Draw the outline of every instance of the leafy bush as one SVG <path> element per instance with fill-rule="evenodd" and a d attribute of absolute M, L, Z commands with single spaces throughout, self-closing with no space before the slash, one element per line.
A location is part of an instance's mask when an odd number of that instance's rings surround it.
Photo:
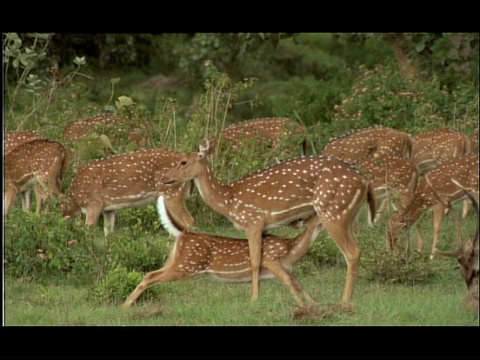
<path fill-rule="evenodd" d="M 471 117 L 478 118 L 474 111 L 475 107 L 478 106 L 478 91 L 469 87 L 460 87 L 458 91 L 449 93 L 446 88 L 441 86 L 439 81 L 435 78 L 428 82 L 406 80 L 391 66 L 377 66 L 372 70 L 368 70 L 363 67 L 364 73 L 358 79 L 351 94 L 345 97 L 340 105 L 336 106 L 335 123 L 336 130 L 342 133 L 354 128 L 368 127 L 374 124 L 381 124 L 414 133 L 431 128 L 444 126 L 459 127 L 453 122 L 458 119 L 467 120 Z M 472 121 L 469 126 L 474 126 Z"/>
<path fill-rule="evenodd" d="M 126 268 L 122 266 L 117 266 L 107 273 L 106 277 L 98 284 L 90 290 L 90 296 L 99 302 L 106 301 L 115 303 L 118 302 L 123 302 L 133 291 L 142 280 L 144 275 L 137 271 L 130 271 Z M 147 289 L 139 300 L 157 297 L 160 293 L 160 287 L 154 287 Z"/>
<path fill-rule="evenodd" d="M 73 222 L 64 220 L 63 216 L 56 212 L 47 213 L 40 215 L 33 213 L 24 213 L 20 208 L 13 208 L 6 220 L 5 233 L 5 253 L 6 273 L 15 277 L 35 277 L 63 273 L 84 278 L 90 277 L 95 268 L 90 255 L 91 251 L 86 244 L 88 233 L 84 227 L 75 226 Z"/>
<path fill-rule="evenodd" d="M 411 285 L 425 284 L 430 282 L 433 278 L 437 269 L 435 269 L 428 255 L 410 251 L 404 251 L 397 253 L 393 253 L 385 248 L 383 245 L 376 244 L 374 240 L 367 241 L 362 241 L 362 251 L 360 267 L 363 271 L 362 277 L 370 281 Z"/>

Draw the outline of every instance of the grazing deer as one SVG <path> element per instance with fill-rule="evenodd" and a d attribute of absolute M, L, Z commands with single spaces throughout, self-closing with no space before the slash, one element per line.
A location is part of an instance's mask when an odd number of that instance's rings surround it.
<path fill-rule="evenodd" d="M 355 165 L 364 160 L 378 156 L 389 155 L 409 159 L 412 151 L 412 143 L 411 136 L 407 133 L 387 127 L 376 125 L 378 126 L 353 131 L 331 140 L 322 151 L 322 155 L 336 157 L 350 164 Z"/>
<path fill-rule="evenodd" d="M 406 208 L 413 199 L 414 194 L 419 178 L 419 171 L 415 164 L 410 160 L 389 155 L 385 155 L 377 157 L 365 159 L 359 162 L 355 167 L 361 171 L 370 181 L 375 196 L 377 213 L 375 219 L 377 221 L 387 205 L 387 200 L 393 197 L 392 205 L 396 212 Z M 372 225 L 369 217 L 369 225 Z"/>
<path fill-rule="evenodd" d="M 77 141 L 85 138 L 93 131 L 97 129 L 103 133 L 110 134 L 116 134 L 127 137 L 132 142 L 136 144 L 140 148 L 146 148 L 148 145 L 152 129 L 148 122 L 144 122 L 137 124 L 128 119 L 114 115 L 99 115 L 99 116 L 83 119 L 72 123 L 65 129 L 63 138 L 68 141 Z"/>
<path fill-rule="evenodd" d="M 28 191 L 37 186 L 35 193 L 36 197 L 36 212 L 40 214 L 42 201 L 52 194 L 62 197 L 61 188 L 61 180 L 66 169 L 68 158 L 68 154 L 65 148 L 58 142 L 46 139 L 39 139 L 26 142 L 10 151 L 5 157 L 5 216 L 9 213 L 14 200 L 17 194 L 20 193 L 22 197 L 22 205 L 26 210 L 30 207 Z"/>
<path fill-rule="evenodd" d="M 432 258 L 437 250 L 437 246 L 440 242 L 440 226 L 447 208 L 445 204 L 455 202 L 467 198 L 462 188 L 467 188 L 471 189 L 478 204 L 478 154 L 469 154 L 469 155 L 457 157 L 444 162 L 426 174 L 420 181 L 415 192 L 413 200 L 407 208 L 400 212 L 394 214 L 391 219 L 389 235 L 389 240 L 392 247 L 395 244 L 398 238 L 399 231 L 403 228 L 412 226 L 426 210 L 433 208 L 433 227 L 434 231 L 431 255 Z M 417 250 L 422 252 L 423 244 L 423 236 L 417 226 Z M 436 193 L 437 193 L 445 200 L 440 202 Z"/>
<path fill-rule="evenodd" d="M 435 193 L 439 200 L 443 202 L 450 210 L 449 213 L 453 218 L 455 222 L 457 233 L 457 246 L 456 250 L 451 252 L 443 251 L 437 251 L 438 254 L 449 257 L 455 258 L 458 262 L 460 266 L 460 273 L 467 285 L 468 293 L 464 301 L 466 308 L 476 314 L 478 314 L 479 306 L 479 232 L 478 215 L 479 211 L 477 202 L 478 198 L 478 189 L 466 188 L 459 184 L 458 185 L 470 199 L 474 205 L 477 217 L 477 225 L 475 233 L 465 244 L 463 242 L 461 224 L 451 204 L 444 201 L 447 201 L 435 191 Z"/>
<path fill-rule="evenodd" d="M 19 146 L 27 142 L 40 139 L 46 139 L 41 134 L 36 131 L 6 131 L 5 134 L 5 155 L 9 153 L 14 149 Z M 25 212 L 29 211 L 31 206 L 31 191 L 32 190 L 28 189 L 22 193 L 21 191 L 22 208 Z M 35 194 L 36 199 L 39 199 L 40 194 L 37 189 L 37 185 L 33 185 L 33 190 Z"/>
<path fill-rule="evenodd" d="M 364 177 L 359 171 L 342 161 L 334 158 L 312 156 L 289 160 L 266 169 L 255 172 L 238 181 L 230 183 L 221 183 L 216 177 L 207 162 L 207 156 L 214 152 L 215 142 L 207 141 L 205 146 L 201 145 L 199 152 L 194 152 L 185 156 L 171 169 L 164 176 L 163 183 L 173 185 L 193 180 L 203 199 L 212 209 L 228 218 L 236 228 L 245 231 L 248 241 L 252 273 L 252 301 L 258 298 L 261 255 L 262 233 L 266 230 L 290 224 L 294 221 L 307 218 L 316 213 L 325 228 L 333 238 L 346 259 L 347 265 L 347 277 L 342 299 L 347 301 L 352 298 L 360 254 L 352 229 L 354 220 L 367 197 L 373 217 L 375 213 L 374 202 L 372 190 Z"/>
<path fill-rule="evenodd" d="M 229 126 L 222 131 L 220 137 L 224 139 L 235 150 L 240 150 L 246 141 L 253 139 L 260 142 L 266 142 L 269 148 L 274 148 L 279 145 L 282 139 L 287 136 L 298 136 L 301 142 L 302 150 L 301 155 L 304 156 L 307 150 L 307 142 L 306 137 L 307 133 L 307 129 L 289 118 L 259 118 L 245 121 Z"/>
<path fill-rule="evenodd" d="M 70 207 L 64 209 L 64 216 L 72 217 L 80 211 L 86 214 L 86 226 L 92 226 L 97 224 L 100 214 L 103 213 L 105 236 L 113 232 L 115 223 L 116 211 L 127 208 L 140 208 L 154 203 L 159 195 L 165 194 L 168 208 L 177 223 L 188 229 L 193 226 L 194 220 L 185 206 L 185 197 L 190 191 L 193 185 L 192 183 L 181 184 L 173 187 L 168 187 L 162 184 L 161 180 L 166 171 L 173 166 L 182 158 L 182 154 L 171 150 L 162 149 L 144 150 L 116 155 L 104 159 L 92 161 L 76 173 L 68 192 Z"/>
<path fill-rule="evenodd" d="M 442 128 L 438 128 L 432 130 L 426 131 L 413 137 L 412 155 L 412 160 L 419 168 L 421 175 L 433 169 L 441 163 L 454 157 L 468 155 L 471 151 L 471 142 L 467 135 L 452 129 Z"/>
<path fill-rule="evenodd" d="M 248 243 L 242 239 L 198 233 L 190 233 L 180 229 L 174 224 L 165 206 L 163 196 L 159 196 L 157 204 L 157 208 L 161 224 L 175 240 L 173 248 L 166 263 L 161 269 L 147 273 L 144 278 L 124 303 L 124 307 L 130 307 L 147 288 L 160 283 L 187 279 L 202 273 L 208 273 L 218 280 L 230 282 L 248 282 L 252 280 Z M 300 282 L 292 274 L 292 267 L 305 256 L 321 230 L 321 226 L 318 217 L 315 215 L 305 222 L 306 230 L 293 239 L 284 239 L 277 236 L 267 235 L 262 235 L 262 258 L 259 276 L 261 280 L 275 278 L 285 284 L 289 289 L 299 305 L 303 305 L 302 295 L 310 303 L 314 302 L 304 290 Z"/>

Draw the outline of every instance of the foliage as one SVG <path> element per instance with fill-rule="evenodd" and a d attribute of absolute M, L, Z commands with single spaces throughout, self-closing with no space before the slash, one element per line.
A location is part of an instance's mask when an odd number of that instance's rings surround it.
<path fill-rule="evenodd" d="M 75 57 L 73 61 L 76 67 L 65 75 L 60 74 L 58 66 L 55 62 L 48 64 L 47 57 L 47 51 L 52 34 L 30 33 L 25 35 L 26 40 L 32 39 L 32 43 L 22 40 L 22 37 L 15 33 L 6 33 L 4 42 L 5 58 L 5 74 L 7 81 L 5 82 L 8 114 L 12 121 L 16 121 L 16 108 L 21 108 L 26 114 L 16 128 L 22 129 L 25 121 L 30 117 L 38 113 L 43 112 L 43 118 L 47 118 L 53 98 L 59 88 L 71 83 L 75 77 L 79 75 L 87 77 L 78 70 L 85 65 L 85 57 Z M 19 98 L 20 89 L 25 89 L 24 95 L 27 99 Z M 12 90 L 10 82 L 16 82 L 16 86 Z"/>
<path fill-rule="evenodd" d="M 339 37 L 348 41 L 364 43 L 368 39 L 374 39 L 384 41 L 391 46 L 396 57 L 400 72 L 407 78 L 421 78 L 428 81 L 434 76 L 440 79 L 443 85 L 447 85 L 451 88 L 460 82 L 466 82 L 478 88 L 478 33 L 346 33 Z"/>
<path fill-rule="evenodd" d="M 143 279 L 143 275 L 137 271 L 130 271 L 125 267 L 121 266 L 117 266 L 107 273 L 105 278 L 90 290 L 90 296 L 97 302 L 102 302 L 106 301 L 111 303 L 122 302 L 126 299 Z M 158 297 L 160 287 L 152 287 L 145 291 L 139 301 L 151 298 Z"/>
<path fill-rule="evenodd" d="M 14 208 L 9 215 L 5 227 L 5 251 L 6 273 L 11 276 L 18 277 L 32 277 L 37 278 L 42 276 L 58 274 L 60 272 L 87 279 L 92 273 L 92 263 L 89 249 L 86 243 L 89 236 L 85 228 L 76 226 L 73 222 L 67 221 L 57 212 L 53 212 L 40 215 L 33 213 L 23 213 L 20 209 Z"/>
<path fill-rule="evenodd" d="M 341 104 L 335 106 L 334 127 L 340 134 L 356 128 L 361 128 L 379 124 L 415 133 L 428 129 L 441 126 L 457 128 L 461 126 L 463 131 L 466 126 L 471 127 L 475 126 L 475 120 L 471 122 L 471 118 L 478 119 L 478 117 L 474 112 L 475 107 L 478 106 L 478 92 L 471 88 L 460 87 L 458 92 L 449 93 L 435 78 L 428 82 L 421 82 L 410 80 L 406 80 L 390 66 L 378 66 L 371 70 L 365 69 L 354 85 L 351 93 L 342 100 Z M 455 120 L 466 121 L 463 126 L 454 122 Z"/>
<path fill-rule="evenodd" d="M 366 239 L 362 243 L 362 257 L 360 265 L 366 279 L 372 281 L 383 283 L 390 283 L 410 285 L 425 284 L 431 282 L 437 270 L 427 254 L 423 254 L 407 250 L 401 252 L 393 253 L 386 249 L 383 244 L 379 245 L 374 241 Z"/>

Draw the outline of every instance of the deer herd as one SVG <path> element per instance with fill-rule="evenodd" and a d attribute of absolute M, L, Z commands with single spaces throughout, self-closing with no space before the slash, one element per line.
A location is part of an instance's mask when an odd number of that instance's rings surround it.
<path fill-rule="evenodd" d="M 90 162 L 77 171 L 65 195 L 61 188 L 62 178 L 68 165 L 71 149 L 34 131 L 10 131 L 5 134 L 5 164 L 4 215 L 8 215 L 19 193 L 23 211 L 30 211 L 32 190 L 36 198 L 36 213 L 42 212 L 42 202 L 51 195 L 59 196 L 64 217 L 71 218 L 81 211 L 86 215 L 85 226 L 95 226 L 102 214 L 105 237 L 114 231 L 116 214 L 119 210 L 156 204 L 161 224 L 174 239 L 174 247 L 162 269 L 148 273 L 124 303 L 125 308 L 131 306 L 147 288 L 158 283 L 188 278 L 200 273 L 209 273 L 217 279 L 234 282 L 252 282 L 251 300 L 258 299 L 260 279 L 276 278 L 286 285 L 299 305 L 313 302 L 292 272 L 293 266 L 306 255 L 320 232 L 326 229 L 346 260 L 347 270 L 342 301 L 351 302 L 358 273 L 360 250 L 354 231 L 360 209 L 366 204 L 371 227 L 382 213 L 387 215 L 386 244 L 391 251 L 401 251 L 407 229 L 416 224 L 417 251 L 422 252 L 424 240 L 418 219 L 431 208 L 433 212 L 433 238 L 430 253 L 456 257 L 460 264 L 462 273 L 469 289 L 472 282 L 478 287 L 478 231 L 465 247 L 462 242 L 460 224 L 451 205 L 458 201 L 464 200 L 463 218 L 467 216 L 468 205 L 473 204 L 478 214 L 478 130 L 470 137 L 459 131 L 439 127 L 413 136 L 405 132 L 382 126 L 356 130 L 330 140 L 319 155 L 307 155 L 307 129 L 289 118 L 261 118 L 245 121 L 226 128 L 215 138 L 204 140 L 196 152 L 182 153 L 168 149 L 146 149 L 114 155 Z M 269 149 L 291 136 L 301 139 L 299 155 L 246 175 L 234 182 L 222 182 L 215 173 L 209 159 L 215 152 L 218 141 L 228 142 L 233 150 L 241 148 L 245 140 L 263 141 Z M 193 231 L 194 217 L 187 208 L 185 198 L 193 194 L 194 187 L 208 207 L 227 218 L 235 228 L 244 233 L 245 239 L 224 237 Z M 112 116 L 100 116 L 72 123 L 64 133 L 65 141 L 75 141 L 84 137 L 98 124 L 112 130 L 120 120 Z M 441 222 L 448 212 L 454 217 L 457 228 L 459 245 L 456 252 L 439 251 Z M 306 229 L 295 238 L 287 239 L 268 234 L 269 230 L 285 226 L 300 226 Z M 297 143 L 295 139 L 291 154 L 297 153 Z"/>

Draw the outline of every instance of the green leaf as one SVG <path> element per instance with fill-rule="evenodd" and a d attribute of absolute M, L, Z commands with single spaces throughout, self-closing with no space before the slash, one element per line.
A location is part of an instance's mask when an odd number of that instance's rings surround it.
<path fill-rule="evenodd" d="M 420 41 L 415 44 L 415 49 L 417 53 L 419 53 L 425 49 L 425 43 L 424 41 Z"/>

